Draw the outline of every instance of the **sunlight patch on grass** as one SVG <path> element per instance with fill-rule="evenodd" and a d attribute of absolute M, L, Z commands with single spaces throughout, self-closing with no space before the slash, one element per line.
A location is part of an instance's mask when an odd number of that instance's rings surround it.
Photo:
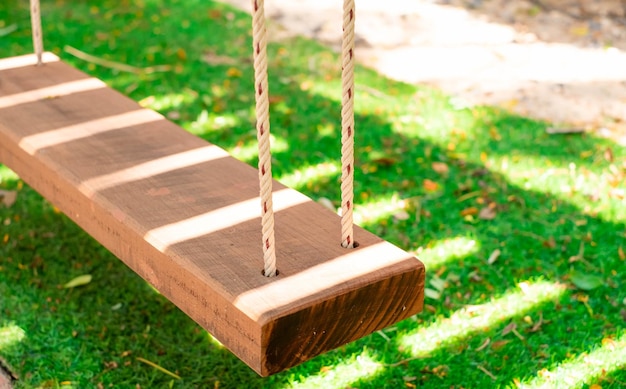
<path fill-rule="evenodd" d="M 601 346 L 593 351 L 576 356 L 572 360 L 562 363 L 552 370 L 543 369 L 537 372 L 537 375 L 527 383 L 521 385 L 521 388 L 527 389 L 572 388 L 580 388 L 601 376 L 609 374 L 614 371 L 617 371 L 626 367 L 626 334 L 617 339 L 605 338 L 602 341 Z"/>
<path fill-rule="evenodd" d="M 456 237 L 434 242 L 433 246 L 426 248 L 421 247 L 414 252 L 426 266 L 429 270 L 435 267 L 439 267 L 447 263 L 456 259 L 463 258 L 478 252 L 480 248 L 480 244 L 476 242 L 476 240 L 465 237 Z"/>
<path fill-rule="evenodd" d="M 257 158 L 258 154 L 258 144 L 256 139 L 248 142 L 244 144 L 239 144 L 232 148 L 226 150 L 234 157 L 240 160 L 249 161 Z M 285 138 L 278 136 L 274 134 L 270 134 L 270 145 L 272 153 L 286 152 L 289 148 L 288 142 Z"/>
<path fill-rule="evenodd" d="M 385 365 L 378 363 L 368 354 L 367 349 L 363 353 L 346 361 L 336 363 L 332 366 L 324 366 L 319 373 L 310 375 L 301 378 L 301 381 L 291 383 L 284 388 L 291 388 L 302 389 L 309 388 L 314 389 L 323 388 L 327 389 L 338 388 L 348 388 L 354 383 L 362 379 L 370 379 L 382 371 Z"/>
<path fill-rule="evenodd" d="M 211 344 L 217 348 L 222 349 L 224 348 L 224 345 L 216 338 L 211 334 L 207 332 L 206 334 L 210 344 Z"/>
<path fill-rule="evenodd" d="M 616 168 L 597 171 L 572 163 L 566 166 L 556 166 L 549 163 L 542 157 L 525 156 L 515 161 L 506 157 L 489 159 L 487 166 L 491 169 L 504 175 L 512 183 L 524 189 L 551 195 L 564 201 L 581 210 L 585 213 L 601 215 L 604 219 L 617 222 L 626 220 L 626 213 L 622 204 L 626 189 L 626 183 L 623 179 L 623 174 Z"/>
<path fill-rule="evenodd" d="M 312 82 L 309 80 L 305 80 L 300 84 L 301 89 L 306 92 L 323 98 L 335 102 L 340 102 L 342 97 L 341 83 L 337 80 L 330 82 Z"/>
<path fill-rule="evenodd" d="M 490 157 L 485 161 L 487 166 L 492 170 L 508 176 L 512 182 L 523 185 L 525 189 L 541 190 L 545 192 L 551 192 L 558 195 L 565 191 L 575 190 L 580 191 L 605 190 L 608 183 L 604 176 L 605 172 L 599 170 L 595 171 L 585 166 L 580 166 L 575 163 L 563 164 L 555 163 L 543 157 L 525 156 L 501 157 Z"/>
<path fill-rule="evenodd" d="M 399 193 L 390 193 L 376 197 L 369 201 L 355 204 L 354 213 L 355 222 L 358 224 L 366 224 L 375 223 L 390 216 L 395 215 L 397 220 L 403 220 L 412 216 L 407 212 L 413 208 L 414 208 L 410 201 L 400 198 Z"/>
<path fill-rule="evenodd" d="M 20 342 L 25 338 L 26 334 L 24 330 L 15 324 L 11 323 L 0 328 L 0 350 L 4 349 Z"/>
<path fill-rule="evenodd" d="M 233 114 L 215 113 L 210 113 L 206 110 L 203 110 L 194 121 L 184 128 L 196 135 L 200 135 L 216 131 L 224 130 L 235 127 L 241 124 L 241 119 L 237 116 Z"/>
<path fill-rule="evenodd" d="M 324 162 L 314 165 L 304 166 L 288 174 L 277 177 L 280 182 L 290 187 L 307 187 L 313 183 L 323 181 L 324 178 L 341 173 L 340 172 L 340 168 L 337 163 Z"/>
<path fill-rule="evenodd" d="M 433 324 L 419 329 L 416 333 L 406 335 L 399 339 L 399 343 L 416 357 L 424 356 L 441 347 L 458 342 L 474 333 L 496 325 L 514 316 L 519 315 L 545 302 L 558 299 L 567 289 L 563 284 L 542 281 L 534 283 L 526 282 L 519 283 L 515 291 L 510 291 L 503 296 L 488 303 L 474 306 L 468 306 L 456 312 L 449 317 L 440 318 Z"/>
<path fill-rule="evenodd" d="M 187 89 L 180 93 L 165 94 L 154 96 L 149 96 L 141 100 L 139 103 L 143 107 L 158 111 L 168 110 L 181 108 L 185 105 L 192 104 L 197 97 L 197 92 Z"/>
<path fill-rule="evenodd" d="M 0 184 L 7 181 L 14 181 L 19 179 L 19 178 L 16 173 L 11 170 L 7 167 L 3 165 L 0 165 Z"/>

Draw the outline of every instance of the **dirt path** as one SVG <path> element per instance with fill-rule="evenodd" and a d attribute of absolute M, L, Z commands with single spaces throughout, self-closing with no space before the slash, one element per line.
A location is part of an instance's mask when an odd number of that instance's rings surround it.
<path fill-rule="evenodd" d="M 564 125 L 583 126 L 626 146 L 626 2 L 621 0 L 415 0 L 358 0 L 357 5 L 357 56 L 360 61 L 391 78 L 411 83 L 431 84 L 472 104 L 486 104 L 499 105 L 518 113 Z M 266 5 L 267 16 L 274 22 L 270 30 L 275 39 L 296 34 L 315 39 L 336 48 L 340 46 L 341 26 L 341 0 L 267 0 Z M 224 0 L 247 11 L 250 0 Z"/>

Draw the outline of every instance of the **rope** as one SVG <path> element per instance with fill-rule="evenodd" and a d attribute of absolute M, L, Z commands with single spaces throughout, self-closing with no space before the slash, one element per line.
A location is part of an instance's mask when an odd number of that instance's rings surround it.
<path fill-rule="evenodd" d="M 270 140 L 269 101 L 267 66 L 267 55 L 266 48 L 267 44 L 266 27 L 264 11 L 264 0 L 252 0 L 253 10 L 253 42 L 255 81 L 256 119 L 257 134 L 259 154 L 258 168 L 259 172 L 261 205 L 262 209 L 262 236 L 264 260 L 264 276 L 271 277 L 277 275 L 274 232 L 274 219 L 272 199 L 272 182 Z"/>
<path fill-rule="evenodd" d="M 355 0 L 344 0 L 343 13 L 342 71 L 342 149 L 341 164 L 342 162 L 341 194 L 342 208 L 341 231 L 342 246 L 346 248 L 354 248 L 354 242 L 353 229 L 354 167 L 354 56 L 355 24 Z"/>
<path fill-rule="evenodd" d="M 37 65 L 42 65 L 43 47 L 43 40 L 41 23 L 40 8 L 39 0 L 30 0 L 31 23 L 32 29 L 33 44 L 35 53 L 37 57 Z"/>

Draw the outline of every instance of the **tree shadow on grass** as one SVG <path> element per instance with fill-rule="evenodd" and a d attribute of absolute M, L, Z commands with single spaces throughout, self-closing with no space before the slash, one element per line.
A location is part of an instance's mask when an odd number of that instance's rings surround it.
<path fill-rule="evenodd" d="M 508 385 L 516 378 L 525 380 L 567 358 L 600 345 L 605 337 L 619 337 L 624 327 L 619 312 L 623 297 L 617 286 L 626 282 L 617 248 L 624 245 L 624 220 L 618 210 L 613 218 L 595 204 L 615 207 L 615 199 L 594 200 L 567 192 L 557 195 L 551 177 L 537 182 L 534 168 L 548 161 L 560 169 L 574 162 L 600 177 L 611 165 L 601 157 L 610 143 L 593 137 L 548 138 L 541 124 L 487 108 L 459 109 L 438 93 L 395 83 L 360 68 L 359 79 L 369 92 L 359 94 L 357 153 L 359 161 L 357 197 L 372 209 L 363 226 L 406 249 L 428 254 L 429 248 L 459 236 L 475 242 L 476 251 L 450 260 L 432 253 L 428 271 L 429 288 L 438 293 L 428 300 L 423 314 L 273 377 L 261 379 L 229 353 L 207 337 L 206 333 L 30 189 L 23 189 L 14 208 L 0 210 L 8 240 L 2 247 L 0 295 L 12 297 L 2 302 L 2 323 L 13 321 L 24 328 L 28 338 L 2 352 L 22 373 L 24 382 L 40 385 L 69 379 L 83 386 L 97 385 L 158 387 L 168 385 L 172 378 L 135 359 L 143 357 L 185 377 L 175 387 L 260 387 L 279 387 L 294 382 L 320 382 L 327 388 L 339 383 L 330 378 L 334 369 L 345 362 L 364 369 L 360 380 L 357 374 L 341 385 L 364 387 L 396 387 L 408 384 L 432 387 Z M 275 74 L 271 78 L 273 131 L 288 146 L 273 155 L 278 176 L 290 176 L 304 165 L 334 164 L 338 156 L 336 118 L 340 104 L 329 97 L 336 88 L 334 56 L 314 43 L 296 39 L 273 47 Z M 137 99 L 184 94 L 187 84 L 195 88 L 189 99 L 163 109 L 164 115 L 180 114 L 179 121 L 206 139 L 231 150 L 254 139 L 250 109 L 250 64 L 243 59 L 241 64 L 198 67 L 203 74 L 186 70 L 173 74 L 121 78 L 106 69 L 98 74 Z M 165 49 L 158 56 L 181 45 L 189 57 L 206 47 L 230 58 L 246 58 L 248 41 L 230 49 L 214 34 L 193 35 L 181 32 L 180 38 L 156 38 L 155 45 L 146 44 L 139 56 L 147 61 L 151 48 L 158 43 Z M 187 18 L 201 20 L 206 13 L 234 14 L 233 24 L 243 32 L 248 28 L 248 17 L 222 6 L 189 4 L 170 19 L 162 32 L 169 36 Z M 520 296 L 539 281 L 570 286 L 519 311 L 496 305 L 511 295 Z M 330 170 L 296 187 L 311 197 L 338 198 L 337 172 Z M 588 293 L 572 288 L 571 269 L 600 276 L 604 284 Z M 210 115 L 237 117 L 233 124 L 209 131 L 202 124 L 192 128 L 205 111 Z M 441 331 L 449 337 L 431 347 L 426 358 L 405 339 L 435 338 Z M 95 281 L 79 289 L 64 290 L 59 286 L 83 272 L 92 274 Z M 96 39 L 82 43 L 104 56 L 110 42 Z M 502 314 L 484 322 L 478 320 L 488 307 L 502 308 Z M 129 35 L 128 43 L 116 42 L 127 56 L 135 48 Z M 161 15 L 163 11 L 150 2 L 144 13 Z M 119 13 L 107 10 L 134 19 L 136 8 Z M 76 28 L 85 22 L 69 20 L 65 28 Z M 486 261 L 497 249 L 501 252 L 491 265 Z M 12 189 L 19 184 L 14 179 L 1 184 Z M 453 320 L 460 320 L 468 326 L 461 332 Z M 77 46 L 77 38 L 70 34 L 66 42 Z M 623 373 L 614 372 L 613 379 L 624 381 Z M 480 216 L 482 210 L 491 206 L 494 212 Z M 615 148 L 613 160 L 625 157 Z M 400 201 L 390 204 L 384 200 L 394 196 Z M 571 184 L 569 169 L 562 182 Z M 371 362 L 355 357 L 367 354 Z M 529 178 L 516 176 L 530 170 Z M 501 168 L 506 157 L 510 168 Z M 308 65 L 319 60 L 313 71 Z M 576 258 L 584 246 L 584 257 Z"/>

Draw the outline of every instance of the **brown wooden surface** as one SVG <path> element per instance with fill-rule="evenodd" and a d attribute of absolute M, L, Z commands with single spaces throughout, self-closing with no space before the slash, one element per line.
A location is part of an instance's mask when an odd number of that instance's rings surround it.
<path fill-rule="evenodd" d="M 47 65 L 35 68 L 33 55 L 0 60 L 0 161 L 10 168 L 225 345 L 259 374 L 269 375 L 298 364 L 314 356 L 361 337 L 421 311 L 423 304 L 424 267 L 416 258 L 358 227 L 354 234 L 361 247 L 351 250 L 340 248 L 340 217 L 299 193 L 275 182 L 276 237 L 279 277 L 263 278 L 257 172 L 251 167 L 229 156 L 226 152 L 190 134 L 156 114 L 47 54 Z"/>

